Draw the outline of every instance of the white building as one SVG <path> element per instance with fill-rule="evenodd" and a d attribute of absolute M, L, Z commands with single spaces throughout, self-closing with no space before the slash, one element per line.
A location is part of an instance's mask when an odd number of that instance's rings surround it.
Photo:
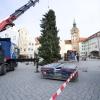
<path fill-rule="evenodd" d="M 35 42 L 35 41 L 33 37 L 34 36 L 32 36 L 27 32 L 26 28 L 21 28 L 18 30 L 19 34 L 19 41 L 18 45 L 20 50 L 20 54 L 22 57 L 29 58 L 34 58 Z"/>
<path fill-rule="evenodd" d="M 84 41 L 81 43 L 80 48 L 80 54 L 82 54 L 86 56 L 100 56 L 100 32 L 98 32 L 94 34 L 89 37 Z"/>
<path fill-rule="evenodd" d="M 19 37 L 18 46 L 20 50 L 20 56 L 28 57 L 27 53 L 28 43 L 27 45 L 28 41 L 28 33 L 26 29 L 25 28 L 21 28 L 17 31 L 19 32 Z"/>
<path fill-rule="evenodd" d="M 27 50 L 28 58 L 34 58 L 35 46 L 35 39 L 31 36 L 28 37 Z"/>

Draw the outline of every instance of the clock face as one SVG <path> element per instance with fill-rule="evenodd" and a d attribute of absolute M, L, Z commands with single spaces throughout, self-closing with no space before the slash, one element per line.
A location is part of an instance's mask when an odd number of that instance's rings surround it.
<path fill-rule="evenodd" d="M 78 33 L 78 30 L 74 30 L 74 33 Z"/>

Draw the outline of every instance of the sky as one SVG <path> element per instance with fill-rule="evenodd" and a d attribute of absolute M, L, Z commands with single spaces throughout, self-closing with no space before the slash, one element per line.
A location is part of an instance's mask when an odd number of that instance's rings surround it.
<path fill-rule="evenodd" d="M 39 36 L 41 34 L 40 30 L 41 30 L 40 26 L 43 15 L 49 11 L 49 9 L 53 9 L 55 11 L 56 19 L 56 24 L 57 28 L 59 31 L 58 35 L 60 38 L 61 39 L 70 39 L 71 37 L 70 31 L 73 26 L 73 22 L 75 18 L 75 20 L 78 28 L 79 28 L 80 32 L 80 37 L 87 37 L 99 31 L 100 31 L 100 0 L 39 0 L 39 3 L 36 4 L 35 7 L 32 7 L 28 10 L 15 21 L 14 22 L 17 28 L 18 27 L 26 27 L 27 31 L 35 37 Z M 28 0 L 0 0 L 0 21 L 3 21 L 1 20 L 10 16 L 8 15 L 11 15 L 16 10 L 28 2 Z"/>

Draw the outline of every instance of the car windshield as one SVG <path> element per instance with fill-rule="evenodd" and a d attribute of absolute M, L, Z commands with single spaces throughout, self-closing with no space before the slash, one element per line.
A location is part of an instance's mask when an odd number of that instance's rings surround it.
<path fill-rule="evenodd" d="M 60 65 L 62 64 L 60 63 L 51 63 L 53 64 L 48 64 L 43 67 L 48 67 L 55 68 Z"/>
<path fill-rule="evenodd" d="M 76 67 L 76 65 L 71 63 L 64 63 L 62 64 L 57 67 L 68 68 L 75 69 Z"/>

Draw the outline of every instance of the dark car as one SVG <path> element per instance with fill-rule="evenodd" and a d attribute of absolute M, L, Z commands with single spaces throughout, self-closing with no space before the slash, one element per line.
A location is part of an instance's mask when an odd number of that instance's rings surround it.
<path fill-rule="evenodd" d="M 61 80 L 65 80 L 68 79 L 68 78 L 72 73 L 76 71 L 76 72 L 73 78 L 72 79 L 72 80 L 76 80 L 78 78 L 78 74 L 77 67 L 75 64 L 71 63 L 51 63 L 53 64 L 49 64 L 41 67 L 41 72 L 42 78 L 55 79 Z"/>

